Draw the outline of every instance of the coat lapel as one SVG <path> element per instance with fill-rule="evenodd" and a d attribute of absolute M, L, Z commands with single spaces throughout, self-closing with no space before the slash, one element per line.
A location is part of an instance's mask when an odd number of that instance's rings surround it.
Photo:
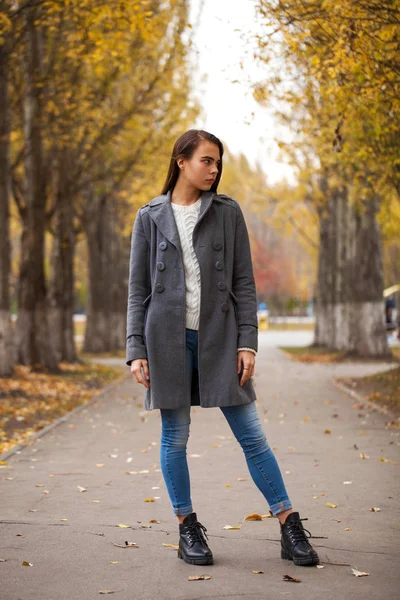
<path fill-rule="evenodd" d="M 179 234 L 171 205 L 171 192 L 170 190 L 165 194 L 153 199 L 149 204 L 151 208 L 149 215 L 163 235 L 182 253 Z M 210 207 L 214 196 L 214 192 L 206 192 L 201 193 L 202 200 L 199 217 L 195 227 L 195 229 Z"/>

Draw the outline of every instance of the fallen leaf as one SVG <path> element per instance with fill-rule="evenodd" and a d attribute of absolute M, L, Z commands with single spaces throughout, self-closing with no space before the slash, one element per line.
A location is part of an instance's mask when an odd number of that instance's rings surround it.
<path fill-rule="evenodd" d="M 96 467 L 104 467 L 105 466 L 104 463 L 100 463 L 96 464 Z"/>
<path fill-rule="evenodd" d="M 296 449 L 296 447 L 290 446 L 289 445 L 288 450 L 295 451 Z"/>
<path fill-rule="evenodd" d="M 78 490 L 81 492 L 86 492 L 87 490 L 87 489 L 81 486 L 77 486 Z"/>
<path fill-rule="evenodd" d="M 118 547 L 125 548 L 139 548 L 139 545 L 134 542 L 128 542 L 126 540 L 124 545 L 121 544 L 113 543 L 113 545 Z"/>
<path fill-rule="evenodd" d="M 251 514 L 246 517 L 245 520 L 250 521 L 260 521 L 262 520 L 262 516 L 258 514 L 254 513 L 255 514 Z"/>
<path fill-rule="evenodd" d="M 271 512 L 268 514 L 261 515 L 262 517 L 262 519 L 269 518 L 273 518 L 273 514 Z"/>
<path fill-rule="evenodd" d="M 179 546 L 177 545 L 166 543 L 161 544 L 165 547 L 171 548 L 177 550 L 179 550 Z"/>
<path fill-rule="evenodd" d="M 59 520 L 63 522 L 65 522 L 69 520 L 67 518 L 63 518 Z"/>
<path fill-rule="evenodd" d="M 283 575 L 283 579 L 284 581 L 288 581 L 298 583 L 302 581 L 299 579 L 286 574 L 287 575 Z"/>
<path fill-rule="evenodd" d="M 351 531 L 351 528 L 347 527 L 346 526 L 345 531 Z"/>
<path fill-rule="evenodd" d="M 331 508 L 333 508 L 333 509 L 337 507 L 338 506 L 329 502 L 325 503 Z"/>
<path fill-rule="evenodd" d="M 241 528 L 241 526 L 236 526 L 226 525 L 222 528 L 225 530 L 240 530 Z"/>
<path fill-rule="evenodd" d="M 371 506 L 370 511 L 375 512 L 380 512 L 381 510 L 380 508 L 376 507 L 372 507 Z"/>
<path fill-rule="evenodd" d="M 35 487 L 44 487 L 45 484 L 35 484 Z"/>
<path fill-rule="evenodd" d="M 197 454 L 191 454 L 190 457 L 193 458 L 197 458 L 202 456 L 198 454 Z"/>
<path fill-rule="evenodd" d="M 322 569 L 325 567 L 322 565 L 316 565 L 317 569 Z"/>
<path fill-rule="evenodd" d="M 204 574 L 202 575 L 197 575 L 189 576 L 188 579 L 189 581 L 206 580 L 210 580 L 212 576 Z"/>
<path fill-rule="evenodd" d="M 109 564 L 119 564 L 119 561 L 109 561 Z"/>
<path fill-rule="evenodd" d="M 369 456 L 364 453 L 360 453 L 360 458 L 364 460 L 364 459 L 368 459 L 371 457 Z"/>
<path fill-rule="evenodd" d="M 324 434 L 331 434 L 331 430 L 329 429 L 325 429 L 324 432 Z"/>
<path fill-rule="evenodd" d="M 155 523 L 159 524 L 161 522 L 155 519 L 152 519 L 148 522 L 151 523 Z"/>
<path fill-rule="evenodd" d="M 343 481 L 343 484 L 348 485 L 348 484 L 352 484 L 352 481 Z"/>
<path fill-rule="evenodd" d="M 132 526 L 131 525 L 119 524 L 118 523 L 117 527 L 124 528 L 132 528 Z"/>
<path fill-rule="evenodd" d="M 155 502 L 155 499 L 150 497 L 151 498 L 145 498 L 144 501 L 145 502 L 149 503 L 154 502 Z"/>
<path fill-rule="evenodd" d="M 237 481 L 247 481 L 247 478 L 245 477 L 237 477 Z"/>
<path fill-rule="evenodd" d="M 139 472 L 135 471 L 128 471 L 126 472 L 124 473 L 126 474 L 131 475 L 135 475 Z"/>
<path fill-rule="evenodd" d="M 110 590 L 99 590 L 99 594 L 110 594 L 115 593 L 114 591 Z"/>
<path fill-rule="evenodd" d="M 50 494 L 50 491 L 48 490 L 44 490 L 43 493 L 46 494 Z"/>
<path fill-rule="evenodd" d="M 225 487 L 231 487 L 231 485 L 232 484 L 229 483 L 225 484 Z"/>
<path fill-rule="evenodd" d="M 0 558 L 0 562 L 6 562 L 6 559 L 2 558 Z"/>
<path fill-rule="evenodd" d="M 264 574 L 264 571 L 260 570 L 253 570 L 252 573 L 255 574 Z"/>
<path fill-rule="evenodd" d="M 370 574 L 368 573 L 359 571 L 353 568 L 352 567 L 353 575 L 355 575 L 357 577 L 367 576 Z"/>
<path fill-rule="evenodd" d="M 92 500 L 92 503 L 101 503 L 101 501 L 99 500 Z"/>
<path fill-rule="evenodd" d="M 366 433 L 366 431 L 362 430 L 360 432 L 361 435 L 365 435 Z"/>
<path fill-rule="evenodd" d="M 22 564 L 24 566 L 28 566 L 32 567 L 33 565 L 33 564 L 27 561 L 23 561 Z"/>
<path fill-rule="evenodd" d="M 212 444 L 212 448 L 218 448 L 222 446 L 219 444 Z"/>

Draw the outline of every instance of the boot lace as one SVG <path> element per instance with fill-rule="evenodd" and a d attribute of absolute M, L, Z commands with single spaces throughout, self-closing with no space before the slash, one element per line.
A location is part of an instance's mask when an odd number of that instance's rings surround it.
<path fill-rule="evenodd" d="M 207 529 L 200 522 L 196 521 L 187 527 L 187 533 L 191 543 L 198 541 L 207 544 L 206 539 L 204 538 L 208 538 L 206 533 Z"/>
<path fill-rule="evenodd" d="M 301 521 L 309 519 L 304 518 L 292 522 L 287 525 L 288 533 L 293 542 L 305 541 L 308 545 L 309 543 L 307 538 L 311 538 L 311 532 L 303 527 Z"/>

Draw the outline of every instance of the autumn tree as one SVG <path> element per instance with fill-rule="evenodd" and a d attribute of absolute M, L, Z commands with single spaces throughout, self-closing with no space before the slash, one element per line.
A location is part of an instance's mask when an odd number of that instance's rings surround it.
<path fill-rule="evenodd" d="M 387 202 L 390 188 L 398 190 L 399 162 L 399 138 L 396 134 L 400 117 L 399 96 L 398 28 L 400 11 L 392 2 L 308 1 L 268 2 L 259 0 L 257 6 L 265 31 L 259 38 L 259 58 L 268 64 L 270 77 L 255 88 L 255 96 L 262 103 L 274 95 L 281 100 L 279 117 L 293 131 L 290 145 L 282 144 L 294 164 L 301 164 L 301 170 L 307 169 L 320 224 L 320 241 L 317 304 L 317 325 L 315 342 L 362 355 L 384 356 L 389 354 L 384 327 L 382 294 L 383 282 L 381 237 L 377 218 L 383 203 Z"/>

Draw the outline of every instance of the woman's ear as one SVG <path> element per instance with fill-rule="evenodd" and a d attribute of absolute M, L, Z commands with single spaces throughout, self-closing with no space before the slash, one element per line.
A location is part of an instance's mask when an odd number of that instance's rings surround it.
<path fill-rule="evenodd" d="M 177 162 L 179 169 L 184 170 L 184 166 L 185 160 L 182 156 L 182 158 L 178 158 L 177 161 Z"/>

